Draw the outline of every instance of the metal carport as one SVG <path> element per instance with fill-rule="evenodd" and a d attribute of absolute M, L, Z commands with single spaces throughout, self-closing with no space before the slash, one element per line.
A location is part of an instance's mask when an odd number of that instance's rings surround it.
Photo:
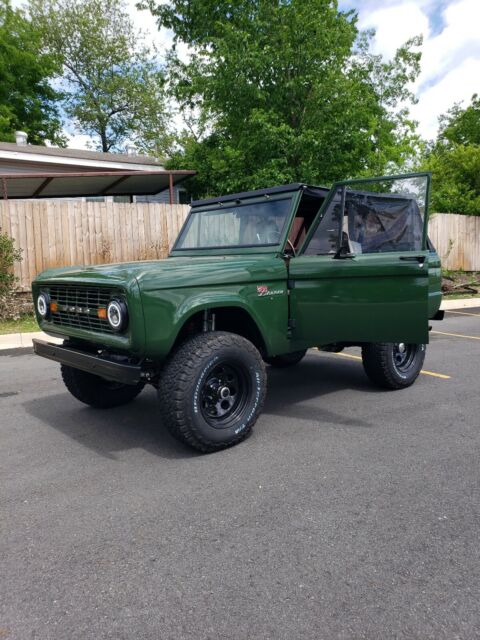
<path fill-rule="evenodd" d="M 71 173 L 16 173 L 0 174 L 0 196 L 6 200 L 11 199 L 85 197 L 153 195 L 169 189 L 169 202 L 173 205 L 173 189 L 175 185 L 195 175 L 196 171 L 186 170 L 146 170 L 116 170 L 114 171 L 94 171 Z"/>

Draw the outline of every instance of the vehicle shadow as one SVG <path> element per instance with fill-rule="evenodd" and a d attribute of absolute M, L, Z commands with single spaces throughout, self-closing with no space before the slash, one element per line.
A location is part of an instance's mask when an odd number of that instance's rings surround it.
<path fill-rule="evenodd" d="M 331 411 L 324 407 L 314 406 L 307 401 L 345 390 L 357 390 L 363 393 L 382 393 L 379 389 L 374 388 L 366 377 L 362 366 L 349 361 L 334 357 L 322 357 L 318 354 L 313 353 L 307 355 L 303 361 L 295 367 L 282 369 L 268 368 L 268 393 L 263 413 L 297 419 L 308 420 L 320 423 L 327 422 L 335 425 L 369 427 L 370 424 L 357 418 Z"/>
<path fill-rule="evenodd" d="M 176 441 L 161 424 L 161 410 L 155 392 L 152 388 L 146 388 L 138 398 L 128 405 L 106 410 L 97 410 L 82 404 L 76 400 L 67 392 L 41 398 L 24 403 L 25 410 L 44 424 L 57 430 L 98 454 L 110 459 L 116 459 L 115 453 L 131 449 L 141 448 L 157 456 L 169 459 L 191 458 L 200 454 Z"/>
<path fill-rule="evenodd" d="M 125 406 L 107 410 L 96 410 L 81 404 L 65 392 L 24 403 L 25 410 L 37 419 L 102 456 L 115 460 L 117 452 L 138 448 L 142 448 L 156 456 L 168 459 L 178 459 L 196 457 L 200 454 L 176 441 L 162 424 L 161 406 L 153 389 L 147 387 L 134 402 Z M 268 366 L 268 392 L 264 410 L 264 416 L 282 416 L 292 419 L 309 420 L 316 423 L 343 426 L 370 427 L 370 423 L 328 409 L 308 404 L 310 400 L 348 389 L 364 392 L 377 392 L 366 379 L 362 367 L 340 359 L 322 358 L 314 354 L 306 357 L 299 366 L 288 369 L 275 369 Z"/>

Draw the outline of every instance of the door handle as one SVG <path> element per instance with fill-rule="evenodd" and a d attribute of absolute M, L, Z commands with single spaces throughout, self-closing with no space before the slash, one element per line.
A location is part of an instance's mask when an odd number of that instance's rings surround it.
<path fill-rule="evenodd" d="M 425 262 L 426 256 L 422 255 L 419 255 L 415 256 L 400 256 L 400 258 L 399 259 L 403 261 L 418 262 L 420 266 L 423 266 L 424 262 Z"/>

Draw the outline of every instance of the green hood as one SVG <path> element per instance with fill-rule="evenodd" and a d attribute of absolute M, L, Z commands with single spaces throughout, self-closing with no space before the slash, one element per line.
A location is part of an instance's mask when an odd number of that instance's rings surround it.
<path fill-rule="evenodd" d="M 36 277 L 35 283 L 80 281 L 87 284 L 102 284 L 127 286 L 136 281 L 142 291 L 222 284 L 245 283 L 263 280 L 280 280 L 286 277 L 285 263 L 277 257 L 270 255 L 249 254 L 249 255 L 182 257 L 173 257 L 165 260 L 143 261 L 136 262 L 52 269 L 43 272 Z"/>

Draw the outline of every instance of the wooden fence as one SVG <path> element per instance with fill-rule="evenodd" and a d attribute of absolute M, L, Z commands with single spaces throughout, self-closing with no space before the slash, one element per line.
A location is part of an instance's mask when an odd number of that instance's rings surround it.
<path fill-rule="evenodd" d="M 37 273 L 48 268 L 82 264 L 96 264 L 146 259 L 157 259 L 166 257 L 185 219 L 189 209 L 187 205 L 145 204 L 136 204 L 104 202 L 18 200 L 14 201 L 0 201 L 0 228 L 15 239 L 17 247 L 22 249 L 23 260 L 15 266 L 15 274 L 19 280 L 19 288 L 25 291 L 30 289 L 30 283 Z"/>
<path fill-rule="evenodd" d="M 81 264 L 94 264 L 166 257 L 190 208 L 185 205 L 106 203 L 100 202 L 19 200 L 15 201 L 0 201 L 0 228 L 16 239 L 16 245 L 23 250 L 23 260 L 14 267 L 21 291 L 27 291 L 36 274 L 47 268 Z M 430 219 L 429 234 L 441 257 L 444 268 L 480 271 L 480 216 L 466 216 L 451 214 L 435 214 Z"/>
<path fill-rule="evenodd" d="M 429 225 L 429 235 L 441 258 L 443 267 L 450 270 L 480 271 L 480 216 L 468 216 L 456 214 L 435 214 L 430 216 Z"/>

